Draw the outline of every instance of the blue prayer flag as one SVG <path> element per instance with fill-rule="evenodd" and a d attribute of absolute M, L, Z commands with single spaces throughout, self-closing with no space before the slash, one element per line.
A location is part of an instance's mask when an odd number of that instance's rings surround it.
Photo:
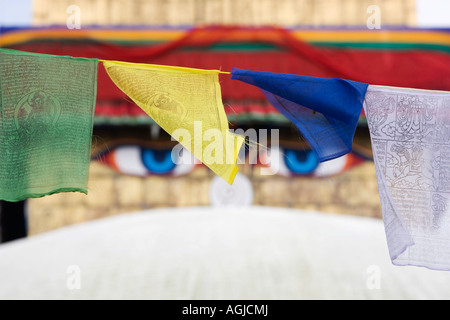
<path fill-rule="evenodd" d="M 368 84 L 336 78 L 328 79 L 298 75 L 244 70 L 233 68 L 231 74 L 231 79 L 239 80 L 260 88 L 272 105 L 295 124 L 322 162 L 336 158 L 348 153 L 352 150 L 353 138 L 362 108 Z"/>

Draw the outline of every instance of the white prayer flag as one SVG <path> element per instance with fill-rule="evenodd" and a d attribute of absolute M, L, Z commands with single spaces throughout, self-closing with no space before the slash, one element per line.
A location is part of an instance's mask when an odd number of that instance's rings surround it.
<path fill-rule="evenodd" d="M 450 270 L 450 92 L 412 89 L 369 85 L 365 98 L 364 108 L 368 123 L 371 139 L 383 218 L 389 251 L 393 265 L 411 265 L 427 267 L 431 269 Z"/>

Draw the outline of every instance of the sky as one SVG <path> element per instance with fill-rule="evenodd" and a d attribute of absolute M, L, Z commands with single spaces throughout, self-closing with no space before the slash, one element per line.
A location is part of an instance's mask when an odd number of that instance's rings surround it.
<path fill-rule="evenodd" d="M 18 26 L 29 25 L 31 24 L 32 14 L 32 0 L 0 0 L 0 25 Z"/>
<path fill-rule="evenodd" d="M 417 6 L 417 13 L 418 25 L 421 27 L 450 27 L 450 0 L 416 0 Z M 0 0 L 0 25 L 19 26 L 27 25 L 31 24 L 32 14 L 31 8 L 32 6 L 32 0 Z"/>
<path fill-rule="evenodd" d="M 416 0 L 417 18 L 419 26 L 428 27 L 450 27 L 450 0 Z"/>

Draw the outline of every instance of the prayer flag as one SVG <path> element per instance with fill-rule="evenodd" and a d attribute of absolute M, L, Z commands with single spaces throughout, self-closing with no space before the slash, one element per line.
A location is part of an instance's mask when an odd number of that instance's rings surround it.
<path fill-rule="evenodd" d="M 351 151 L 354 133 L 361 113 L 367 84 L 348 80 L 334 78 L 330 79 L 288 74 L 244 70 L 233 68 L 231 74 L 231 78 L 253 85 L 260 88 L 272 105 L 294 123 L 319 157 L 319 161 L 327 161 L 341 156 Z"/>
<path fill-rule="evenodd" d="M 39 197 L 59 192 L 78 191 L 86 194 L 90 160 L 90 152 L 96 94 L 97 76 L 97 60 L 30 53 L 7 49 L 0 49 L 0 199 L 8 201 L 17 201 L 33 197 Z"/>
<path fill-rule="evenodd" d="M 140 107 L 162 128 L 196 157 L 231 185 L 238 170 L 236 163 L 239 150 L 242 145 L 244 138 L 230 132 L 223 104 L 218 77 L 219 71 L 167 66 L 110 61 L 103 61 L 106 71 L 116 85 Z"/>
<path fill-rule="evenodd" d="M 380 199 L 389 251 L 393 264 L 423 266 L 433 269 L 450 270 L 450 92 L 387 87 L 369 85 L 365 99 L 364 107 L 370 133 Z"/>

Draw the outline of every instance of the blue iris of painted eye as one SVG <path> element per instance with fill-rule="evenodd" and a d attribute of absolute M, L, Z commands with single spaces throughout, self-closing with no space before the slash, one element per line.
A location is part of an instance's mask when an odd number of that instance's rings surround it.
<path fill-rule="evenodd" d="M 315 152 L 311 150 L 299 150 L 285 149 L 284 154 L 285 152 L 285 163 L 288 168 L 292 173 L 297 174 L 308 174 L 312 172 L 316 169 L 319 164 L 319 159 Z"/>
<path fill-rule="evenodd" d="M 172 159 L 171 154 L 172 149 L 166 150 L 155 150 L 144 148 L 141 151 L 142 162 L 147 170 L 155 174 L 167 174 L 171 172 L 176 166 Z"/>
<path fill-rule="evenodd" d="M 151 149 L 147 147 L 143 147 L 138 145 L 118 145 L 103 152 L 99 152 L 94 158 L 111 167 L 121 173 L 136 176 L 161 175 L 179 176 L 187 174 L 192 171 L 199 162 L 185 149 L 179 145 L 173 148 L 167 149 Z"/>
<path fill-rule="evenodd" d="M 305 150 L 287 149 L 278 147 L 274 147 L 269 149 L 267 153 L 263 155 L 261 163 L 267 167 L 272 173 L 288 177 L 306 175 L 318 177 L 324 177 L 338 174 L 365 161 L 362 157 L 352 153 L 347 154 L 335 159 L 320 163 L 317 156 L 313 150 Z"/>

